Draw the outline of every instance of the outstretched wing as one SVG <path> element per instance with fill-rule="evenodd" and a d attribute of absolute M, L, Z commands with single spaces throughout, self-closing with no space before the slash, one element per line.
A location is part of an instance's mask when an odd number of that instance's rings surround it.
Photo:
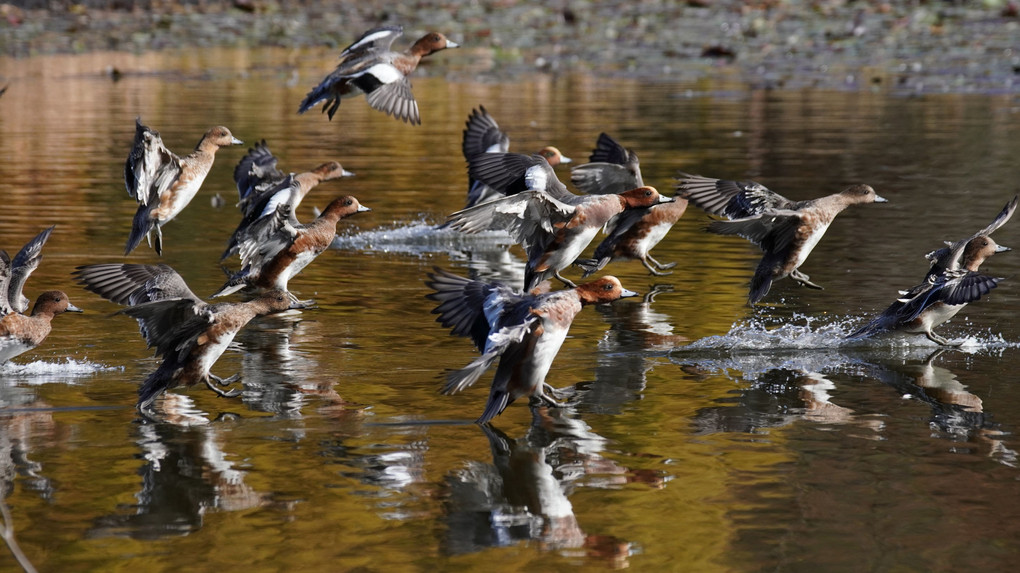
<path fill-rule="evenodd" d="M 136 118 L 136 132 L 133 144 L 125 165 L 125 182 L 128 193 L 139 203 L 145 205 L 157 200 L 162 193 L 171 187 L 181 174 L 180 159 L 164 146 L 159 133 L 141 124 L 140 118 Z"/>
<path fill-rule="evenodd" d="M 926 255 L 932 266 L 928 277 L 934 277 L 946 271 L 954 271 L 960 268 L 962 256 L 969 242 L 978 237 L 987 236 L 1005 224 L 1011 217 L 1016 209 L 1020 196 L 1016 196 L 1008 202 L 992 222 L 988 226 L 969 237 L 965 239 L 951 243 L 946 242 L 947 246 L 932 252 Z"/>
<path fill-rule="evenodd" d="M 298 232 L 297 228 L 290 222 L 291 212 L 290 204 L 281 203 L 273 213 L 257 220 L 243 230 L 238 242 L 240 256 L 243 268 L 247 269 L 250 275 L 257 275 L 267 263 L 281 251 L 292 243 Z"/>
<path fill-rule="evenodd" d="M 370 81 L 374 87 L 369 86 L 361 87 L 366 94 L 366 101 L 370 107 L 392 116 L 396 119 L 415 125 L 421 125 L 419 109 L 413 94 L 410 81 L 398 70 L 390 64 L 378 64 L 368 69 L 360 78 L 356 78 L 352 81 L 360 87 L 360 81 Z"/>
<path fill-rule="evenodd" d="M 514 241 L 520 243 L 528 251 L 532 245 L 546 243 L 559 227 L 571 218 L 575 210 L 573 206 L 565 204 L 540 191 L 526 191 L 511 196 L 481 204 L 450 214 L 447 222 L 451 228 L 467 233 L 476 233 L 489 229 L 505 229 Z"/>
<path fill-rule="evenodd" d="M 4 316 L 14 311 L 9 303 L 7 295 L 11 272 L 11 261 L 7 252 L 0 248 L 0 317 Z"/>
<path fill-rule="evenodd" d="M 188 347 L 199 333 L 206 328 L 212 319 L 207 305 L 189 289 L 181 276 L 168 265 L 119 264 L 118 263 L 79 266 L 73 274 L 86 289 L 116 303 L 130 306 L 121 312 L 138 320 L 141 333 L 149 347 L 155 347 L 157 354 L 164 355 L 170 352 L 178 352 Z"/>
<path fill-rule="evenodd" d="M 383 26 L 366 31 L 361 37 L 343 50 L 340 55 L 341 59 L 345 59 L 355 55 L 360 56 L 389 51 L 395 39 L 401 35 L 403 30 L 401 26 Z"/>
<path fill-rule="evenodd" d="M 791 209 L 795 203 L 757 183 L 716 179 L 680 173 L 676 188 L 676 195 L 687 200 L 711 214 L 732 219 L 741 219 L 756 216 L 776 209 Z"/>
<path fill-rule="evenodd" d="M 585 198 L 570 193 L 564 184 L 558 180 L 553 169 L 545 158 L 539 155 L 528 155 L 513 153 L 483 153 L 469 160 L 469 177 L 483 182 L 501 193 L 508 195 L 530 190 L 543 192 L 561 203 L 572 205 L 580 204 Z"/>
<path fill-rule="evenodd" d="M 30 301 L 23 294 L 23 287 L 31 273 L 38 267 L 42 259 L 41 250 L 55 227 L 51 226 L 38 234 L 21 249 L 14 258 L 10 265 L 10 281 L 5 291 L 0 289 L 0 293 L 5 292 L 11 308 L 22 313 L 27 311 Z"/>
<path fill-rule="evenodd" d="M 260 196 L 263 191 L 275 187 L 282 180 L 286 178 L 286 174 L 277 168 L 278 159 L 273 155 L 266 144 L 264 139 L 249 150 L 247 154 L 241 158 L 234 171 L 234 179 L 239 195 L 239 206 L 244 214 L 248 215 L 252 198 Z"/>
<path fill-rule="evenodd" d="M 801 221 L 795 212 L 787 211 L 775 211 L 764 215 L 732 220 L 719 220 L 713 221 L 707 226 L 708 230 L 718 234 L 740 236 L 752 242 L 767 252 L 781 252 L 790 246 L 796 237 L 798 227 Z"/>
<path fill-rule="evenodd" d="M 540 319 L 537 315 L 529 313 L 520 320 L 511 321 L 488 336 L 483 354 L 473 361 L 467 366 L 448 375 L 447 381 L 442 390 L 442 394 L 453 394 L 473 385 L 484 372 L 501 356 L 516 344 L 521 342 L 533 329 L 535 325 Z"/>
<path fill-rule="evenodd" d="M 150 265 L 136 264 L 108 263 L 77 267 L 73 274 L 86 289 L 118 304 L 127 305 L 135 305 L 162 300 L 185 299 L 198 303 L 202 303 L 201 299 L 191 291 L 183 279 L 176 271 L 166 264 Z"/>
<path fill-rule="evenodd" d="M 436 320 L 450 329 L 452 335 L 469 337 L 480 351 L 484 350 L 490 332 L 507 305 L 520 301 L 523 295 L 504 285 L 468 279 L 445 271 L 437 267 L 433 273 L 429 273 L 426 285 L 436 291 L 425 296 L 439 303 L 432 313 L 440 315 Z"/>
<path fill-rule="evenodd" d="M 464 158 L 468 160 L 482 153 L 505 152 L 509 151 L 509 137 L 499 127 L 496 121 L 482 105 L 479 108 L 472 110 L 465 125 L 462 141 L 462 151 Z"/>

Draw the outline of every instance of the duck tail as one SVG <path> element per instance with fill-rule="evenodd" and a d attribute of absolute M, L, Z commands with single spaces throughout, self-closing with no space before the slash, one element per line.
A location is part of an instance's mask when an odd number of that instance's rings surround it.
<path fill-rule="evenodd" d="M 769 291 L 773 282 L 770 275 L 763 273 L 756 273 L 752 279 L 750 284 L 750 288 L 748 298 L 748 305 L 753 306 L 763 298 Z"/>
<path fill-rule="evenodd" d="M 880 328 L 877 320 L 873 320 L 864 326 L 845 336 L 845 339 L 852 340 L 857 340 L 869 337 L 884 329 Z"/>
<path fill-rule="evenodd" d="M 211 298 L 226 296 L 232 294 L 241 290 L 247 286 L 247 279 L 250 269 L 246 267 L 235 273 L 231 274 L 227 267 L 221 267 L 229 277 L 225 284 L 215 294 L 211 295 Z"/>
<path fill-rule="evenodd" d="M 504 390 L 498 390 L 494 387 L 491 392 L 484 411 L 482 415 L 475 422 L 479 424 L 484 424 L 490 421 L 504 411 L 512 401 L 508 392 Z"/>
<path fill-rule="evenodd" d="M 155 221 L 149 216 L 149 209 L 145 206 L 141 206 L 134 216 L 131 233 L 128 239 L 125 250 L 125 255 L 129 254 L 140 244 L 141 240 L 149 234 L 155 225 Z M 157 252 L 161 250 L 161 246 L 157 240 L 158 247 Z"/>
<path fill-rule="evenodd" d="M 150 374 L 139 388 L 138 392 L 139 398 L 136 407 L 140 410 L 147 410 L 157 398 L 172 386 L 173 376 L 173 371 L 177 366 L 172 364 L 170 368 L 166 367 L 167 363 L 172 361 L 167 360 L 156 370 Z"/>
<path fill-rule="evenodd" d="M 322 101 L 326 102 L 322 111 L 328 114 L 329 119 L 332 119 L 340 104 L 340 98 L 333 93 L 333 82 L 331 78 L 327 78 L 309 92 L 299 106 L 298 113 L 301 114 L 307 111 Z"/>

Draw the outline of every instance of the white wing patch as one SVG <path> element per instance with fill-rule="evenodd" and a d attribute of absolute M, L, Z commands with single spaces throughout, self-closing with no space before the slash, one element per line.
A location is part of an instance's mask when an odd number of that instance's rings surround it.
<path fill-rule="evenodd" d="M 368 74 L 374 76 L 377 80 L 383 84 L 391 84 L 402 80 L 406 77 L 391 64 L 385 63 L 380 63 L 372 66 L 360 73 L 351 77 L 360 77 L 361 75 Z"/>
<path fill-rule="evenodd" d="M 544 166 L 537 165 L 527 169 L 525 173 L 525 182 L 528 188 L 532 190 L 546 190 L 549 180 L 548 173 Z"/>

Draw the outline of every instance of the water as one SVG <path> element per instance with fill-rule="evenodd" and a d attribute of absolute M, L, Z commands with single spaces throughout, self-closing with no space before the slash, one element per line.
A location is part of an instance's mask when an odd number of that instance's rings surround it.
<path fill-rule="evenodd" d="M 39 570 L 139 569 L 360 570 L 484 569 L 529 570 L 631 566 L 643 570 L 1011 570 L 1020 551 L 1017 442 L 1020 398 L 1013 373 L 1020 367 L 1016 253 L 997 254 L 982 269 L 1008 281 L 939 330 L 962 348 L 940 351 L 925 339 L 844 344 L 842 338 L 924 276 L 926 252 L 985 227 L 1014 193 L 1020 144 L 1020 104 L 1011 96 L 945 95 L 910 97 L 880 92 L 753 91 L 723 78 L 683 84 L 541 75 L 511 83 L 447 82 L 426 70 L 413 81 L 424 124 L 414 129 L 346 100 L 333 123 L 315 113 L 297 116 L 296 104 L 334 59 L 330 52 L 202 51 L 134 56 L 100 54 L 0 62 L 10 88 L 0 101 L 0 246 L 12 253 L 42 228 L 57 224 L 27 294 L 61 287 L 87 314 L 59 316 L 46 343 L 0 369 L 0 478 L 18 543 Z M 568 391 L 567 408 L 534 411 L 515 403 L 487 429 L 470 423 L 484 407 L 485 383 L 453 397 L 437 394 L 446 371 L 467 365 L 475 355 L 468 341 L 451 337 L 434 319 L 422 280 L 433 266 L 515 282 L 523 276 L 520 254 L 499 232 L 468 238 L 432 228 L 464 203 L 467 186 L 459 136 L 470 109 L 485 104 L 523 153 L 551 143 L 582 162 L 603 130 L 639 152 L 646 182 L 668 192 L 677 170 L 760 181 L 793 199 L 820 196 L 855 182 L 868 182 L 891 203 L 852 208 L 839 217 L 803 268 L 823 292 L 780 281 L 758 310 L 743 305 L 757 251 L 739 239 L 705 234 L 705 216 L 693 206 L 654 253 L 660 261 L 679 261 L 673 275 L 651 278 L 636 261 L 608 266 L 628 288 L 655 295 L 585 310 L 578 316 L 548 381 Z M 248 326 L 213 369 L 219 376 L 242 373 L 243 399 L 224 401 L 201 387 L 169 396 L 164 421 L 143 423 L 133 409 L 138 383 L 156 366 L 130 319 L 71 281 L 75 265 L 114 261 L 157 262 L 147 246 L 122 256 L 135 205 L 124 191 L 121 172 L 137 116 L 160 132 L 170 149 L 187 152 L 209 126 L 223 124 L 248 143 L 265 138 L 285 170 L 299 171 L 336 158 L 357 177 L 323 184 L 304 201 L 302 220 L 338 194 L 353 194 L 374 211 L 342 221 L 335 246 L 290 283 L 300 298 L 315 298 L 319 308 L 260 319 Z M 225 281 L 217 258 L 237 219 L 231 173 L 243 149 L 223 149 L 200 195 L 164 232 L 165 257 L 199 294 L 210 295 Z M 1016 221 L 995 233 L 998 243 L 1020 248 Z M 103 72 L 111 64 L 125 73 L 115 84 Z M 0 569 L 17 567 L 5 552 Z M 228 206 L 211 206 L 217 192 Z"/>

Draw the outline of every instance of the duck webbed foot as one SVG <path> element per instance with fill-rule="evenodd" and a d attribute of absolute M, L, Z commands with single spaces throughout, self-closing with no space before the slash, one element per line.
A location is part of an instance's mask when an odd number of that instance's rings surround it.
<path fill-rule="evenodd" d="M 794 280 L 804 286 L 810 288 L 820 290 L 824 288 L 810 281 L 810 277 L 797 269 L 796 269 L 791 272 L 789 276 Z"/>
<path fill-rule="evenodd" d="M 962 345 L 964 341 L 953 342 L 931 331 L 924 333 L 928 339 L 940 345 L 950 347 L 958 347 Z"/>
<path fill-rule="evenodd" d="M 240 396 L 242 393 L 242 389 L 235 389 L 228 391 L 220 389 L 217 385 L 222 386 L 227 386 L 239 380 L 241 375 L 237 374 L 224 379 L 210 373 L 208 377 L 205 381 L 206 385 L 220 397 L 232 398 Z M 216 386 L 212 383 L 215 382 Z"/>
<path fill-rule="evenodd" d="M 676 262 L 662 263 L 653 258 L 650 254 L 646 254 L 646 259 L 651 262 L 654 266 L 660 270 L 665 270 L 673 268 L 678 264 Z"/>

